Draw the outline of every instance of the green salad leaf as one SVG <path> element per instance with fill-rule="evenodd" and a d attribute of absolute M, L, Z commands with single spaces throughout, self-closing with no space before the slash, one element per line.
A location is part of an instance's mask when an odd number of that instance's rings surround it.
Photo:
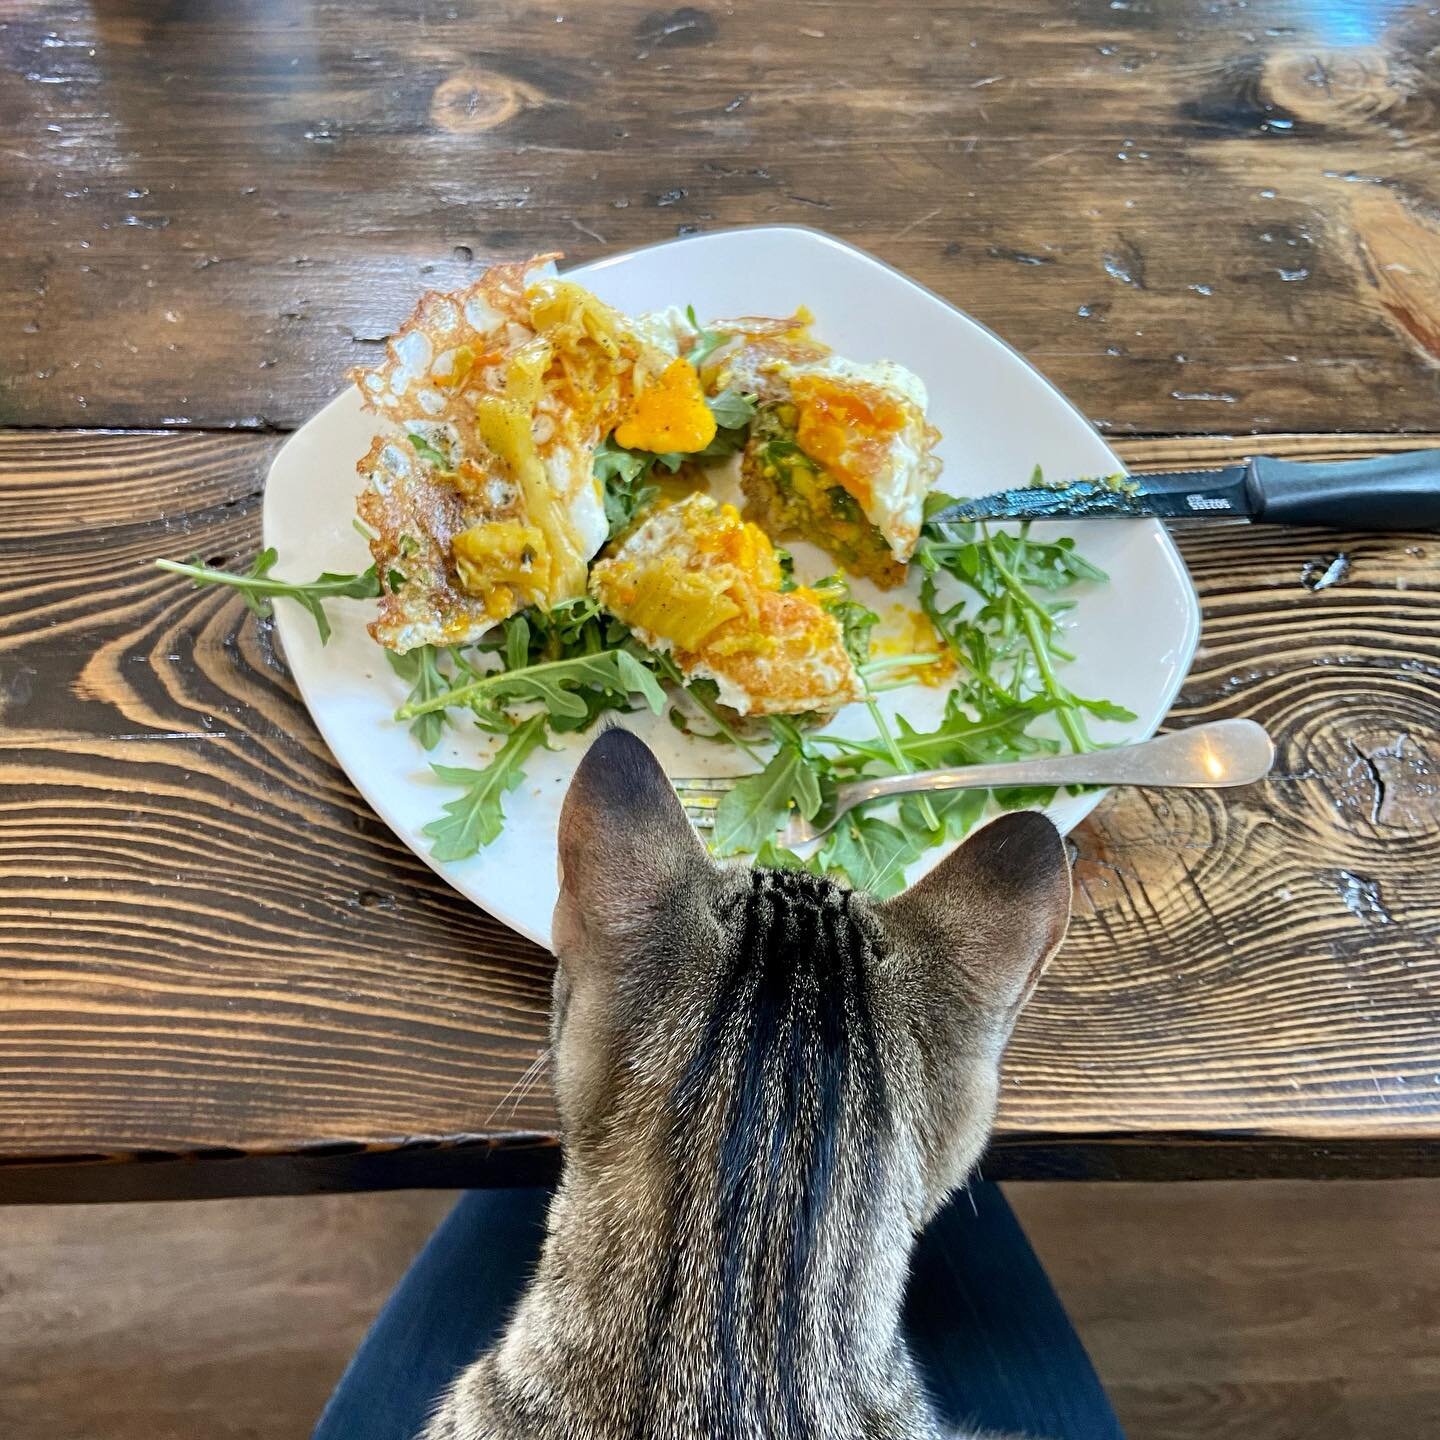
<path fill-rule="evenodd" d="M 408 700 L 396 713 L 396 719 L 409 720 L 457 705 L 489 710 L 520 702 L 538 702 L 558 730 L 580 728 L 565 722 L 592 721 L 608 704 L 597 705 L 597 698 L 625 701 L 635 692 L 658 714 L 665 708 L 665 694 L 652 670 L 628 649 L 615 649 L 527 665 L 522 668 L 494 670 L 478 674 L 427 700 Z"/>
<path fill-rule="evenodd" d="M 817 595 L 823 608 L 837 619 L 841 625 L 843 646 L 857 667 L 862 667 L 869 661 L 872 631 L 879 622 L 880 616 L 853 598 L 848 581 L 841 575 L 836 574 L 818 581 L 811 587 Z"/>
<path fill-rule="evenodd" d="M 439 653 L 432 645 L 423 645 L 403 654 L 388 649 L 384 651 L 391 668 L 412 687 L 407 702 L 423 703 L 448 693 L 452 681 L 439 668 Z M 410 731 L 425 750 L 434 749 L 447 722 L 443 711 L 430 711 L 417 715 L 410 725 Z"/>
<path fill-rule="evenodd" d="M 685 357 L 697 371 L 714 352 L 731 337 L 723 332 L 706 330 L 698 320 L 693 305 L 686 307 L 686 314 L 691 326 L 696 330 L 697 334 L 695 343 Z"/>
<path fill-rule="evenodd" d="M 239 591 L 250 609 L 263 619 L 272 613 L 271 601 L 277 597 L 290 598 L 305 607 L 315 620 L 322 643 L 328 642 L 332 632 L 323 602 L 333 599 L 368 599 L 380 596 L 380 584 L 374 566 L 358 574 L 324 572 L 312 582 L 291 582 L 272 578 L 269 573 L 279 558 L 273 546 L 258 553 L 249 571 L 238 573 L 211 567 L 196 562 L 186 563 L 163 559 L 154 562 L 157 568 L 189 578 L 196 586 L 223 585 Z"/>
<path fill-rule="evenodd" d="M 607 521 L 612 537 L 628 528 L 639 513 L 648 507 L 659 493 L 658 487 L 648 482 L 656 458 L 644 452 L 631 451 L 617 445 L 607 436 L 596 449 L 594 460 L 594 474 L 601 483 Z"/>
<path fill-rule="evenodd" d="M 755 397 L 732 389 L 728 389 L 708 399 L 707 403 L 720 430 L 743 431 L 753 420 L 757 412 Z"/>
<path fill-rule="evenodd" d="M 820 868 L 827 874 L 841 873 L 854 888 L 866 890 L 880 898 L 887 898 L 904 889 L 904 869 L 926 846 L 925 837 L 878 818 L 852 811 L 844 816 L 823 843 L 818 858 Z"/>
<path fill-rule="evenodd" d="M 814 874 L 823 873 L 817 858 L 804 859 L 794 852 L 777 844 L 773 839 L 767 839 L 755 853 L 754 864 L 766 868 L 799 870 Z"/>
<path fill-rule="evenodd" d="M 715 811 L 712 846 L 716 854 L 723 856 L 759 850 L 787 820 L 792 808 L 807 820 L 819 813 L 823 802 L 822 769 L 793 723 L 774 718 L 771 725 L 779 743 L 776 752 L 760 773 L 740 781 L 722 797 Z"/>
<path fill-rule="evenodd" d="M 443 783 L 465 787 L 462 795 L 444 804 L 444 814 L 424 827 L 424 833 L 432 839 L 432 854 L 439 861 L 457 861 L 467 858 L 499 837 L 504 827 L 503 796 L 517 787 L 524 780 L 523 762 L 545 740 L 545 716 L 538 714 L 516 725 L 489 763 L 478 769 L 437 765 L 431 767 Z"/>
<path fill-rule="evenodd" d="M 900 802 L 898 822 L 909 834 L 923 834 L 924 841 L 916 855 L 948 840 L 960 839 L 972 829 L 984 812 L 988 793 L 982 789 L 941 792 L 926 797 L 937 820 L 935 828 L 929 830 L 917 796 L 907 796 Z"/>

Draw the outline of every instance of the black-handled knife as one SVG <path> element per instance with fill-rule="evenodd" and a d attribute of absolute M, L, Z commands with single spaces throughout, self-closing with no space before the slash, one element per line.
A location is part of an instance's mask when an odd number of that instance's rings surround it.
<path fill-rule="evenodd" d="M 1016 488 L 946 506 L 927 517 L 932 522 L 1119 517 L 1230 517 L 1280 524 L 1380 531 L 1440 529 L 1440 448 L 1339 462 L 1295 462 L 1263 457 L 1222 469 L 1140 474 L 1128 478 L 1084 479 L 1061 485 L 1046 483 Z"/>

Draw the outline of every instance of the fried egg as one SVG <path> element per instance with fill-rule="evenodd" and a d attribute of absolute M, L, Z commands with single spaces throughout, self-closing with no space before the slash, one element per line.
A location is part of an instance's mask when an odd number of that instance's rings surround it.
<path fill-rule="evenodd" d="M 778 535 L 800 534 L 830 550 L 847 568 L 888 585 L 899 583 L 921 533 L 925 499 L 939 476 L 940 462 L 933 452 L 940 434 L 926 419 L 928 397 L 921 379 L 890 360 L 864 365 L 836 355 L 806 334 L 804 313 L 782 320 L 747 319 L 720 323 L 738 331 L 706 368 L 706 383 L 715 391 L 732 389 L 756 395 L 762 407 L 744 463 L 745 488 L 751 511 Z"/>
<path fill-rule="evenodd" d="M 427 295 L 389 344 L 385 363 L 353 376 L 368 407 L 382 418 L 384 429 L 358 467 L 365 484 L 356 508 L 367 526 L 383 592 L 380 617 L 369 628 L 379 643 L 402 652 L 421 644 L 465 644 L 528 604 L 549 607 L 586 594 L 588 562 L 609 537 L 602 492 L 593 472 L 595 448 L 618 426 L 634 448 L 686 452 L 705 448 L 716 430 L 694 367 L 678 355 L 689 324 L 673 312 L 630 320 L 575 283 L 548 274 L 552 255 L 526 262 L 493 266 L 465 291 Z"/>
<path fill-rule="evenodd" d="M 591 594 L 649 647 L 671 655 L 685 676 L 715 681 L 721 702 L 745 716 L 833 710 L 864 696 L 864 687 L 843 644 L 840 625 L 811 591 L 800 588 L 782 592 L 783 575 L 776 552 L 765 532 L 707 494 L 697 493 L 655 512 L 631 533 L 613 556 L 596 562 L 591 571 Z"/>

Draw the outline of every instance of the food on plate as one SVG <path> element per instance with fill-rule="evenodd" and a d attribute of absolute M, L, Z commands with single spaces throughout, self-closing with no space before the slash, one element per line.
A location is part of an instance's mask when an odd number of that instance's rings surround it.
<path fill-rule="evenodd" d="M 707 373 L 715 387 L 754 394 L 760 407 L 743 460 L 743 486 L 750 514 L 778 537 L 800 536 L 823 547 L 852 574 L 864 575 L 887 589 L 901 583 L 922 529 L 925 499 L 939 477 L 940 463 L 934 451 L 940 433 L 926 418 L 928 399 L 923 382 L 906 368 L 888 360 L 864 365 L 839 357 L 808 335 L 808 316 L 802 311 L 785 320 L 735 320 L 733 338 L 710 358 Z"/>
<path fill-rule="evenodd" d="M 703 322 L 689 309 L 625 315 L 539 258 L 494 266 L 460 292 L 427 295 L 390 342 L 383 364 L 353 374 L 377 433 L 359 465 L 358 523 L 374 559 L 369 570 L 299 582 L 275 577 L 276 551 L 264 549 L 245 575 L 167 560 L 162 565 L 199 583 L 233 585 L 262 616 L 278 596 L 306 606 L 327 641 L 329 600 L 379 601 L 368 630 L 409 692 L 394 714 L 426 751 L 454 741 L 437 778 L 460 791 L 424 830 L 437 860 L 461 861 L 495 840 L 531 755 L 609 714 L 651 709 L 691 742 L 719 745 L 750 772 L 719 801 L 710 842 L 718 854 L 755 853 L 766 864 L 800 865 L 890 894 L 912 859 L 960 835 L 981 813 L 984 795 L 913 796 L 882 814 L 853 811 L 806 860 L 776 849 L 774 839 L 793 809 L 813 816 L 832 786 L 858 777 L 1090 747 L 1086 718 L 1127 719 L 1120 706 L 1076 696 L 1062 682 L 1064 587 L 1104 578 L 1064 539 L 924 522 L 926 501 L 941 470 L 924 382 L 896 362 L 842 358 L 812 334 L 809 313 Z M 944 688 L 943 716 L 926 732 L 881 707 L 883 690 Z M 790 555 L 775 543 L 796 535 L 809 543 Z M 901 588 L 902 604 L 881 603 L 877 590 Z"/>
<path fill-rule="evenodd" d="M 634 323 L 581 287 L 547 274 L 548 255 L 527 263 L 494 266 L 466 291 L 426 297 L 389 344 L 386 363 L 353 376 L 364 398 L 385 424 L 358 468 L 365 484 L 356 508 L 373 535 L 370 546 L 382 587 L 381 613 L 371 632 L 384 646 L 403 653 L 421 644 L 470 644 L 509 616 L 534 605 L 548 608 L 586 594 L 587 564 L 609 535 L 602 490 L 593 470 L 596 447 L 614 430 L 639 447 L 682 452 L 702 450 L 715 436 L 715 424 L 693 368 L 678 355 L 678 327 L 657 316 Z"/>
<path fill-rule="evenodd" d="M 808 588 L 782 589 L 785 578 L 773 546 L 763 530 L 705 494 L 696 494 L 659 510 L 630 533 L 613 557 L 599 561 L 592 569 L 591 586 L 595 599 L 651 649 L 672 655 L 684 676 L 714 680 L 720 702 L 744 716 L 833 710 L 864 697 L 864 687 L 844 646 L 841 626 Z"/>

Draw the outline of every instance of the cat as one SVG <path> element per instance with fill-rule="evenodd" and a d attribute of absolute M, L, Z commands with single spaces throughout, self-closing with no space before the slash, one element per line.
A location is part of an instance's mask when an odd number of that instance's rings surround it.
<path fill-rule="evenodd" d="M 1016 1018 L 1068 927 L 1071 877 L 1056 829 L 1039 813 L 1009 813 L 978 831 L 907 892 L 883 903 L 806 872 L 723 866 L 709 858 L 650 750 L 622 729 L 598 737 L 577 769 L 560 817 L 552 1055 L 565 1162 L 537 1272 L 498 1343 L 458 1376 L 422 1437 L 432 1440 L 964 1440 L 936 1419 L 899 1325 L 910 1252 L 920 1229 L 976 1166 L 994 1120 L 1000 1056 Z"/>

